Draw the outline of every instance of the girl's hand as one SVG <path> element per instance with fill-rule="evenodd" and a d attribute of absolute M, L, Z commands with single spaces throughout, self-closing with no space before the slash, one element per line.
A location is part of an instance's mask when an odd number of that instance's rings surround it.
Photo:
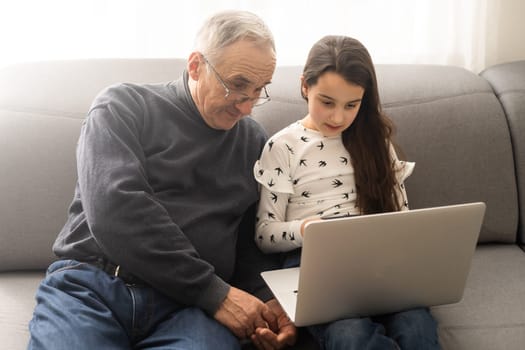
<path fill-rule="evenodd" d="M 304 236 L 304 229 L 307 223 L 310 222 L 315 221 L 319 221 L 321 220 L 319 216 L 314 216 L 316 217 L 310 217 L 303 220 L 301 226 L 301 236 Z"/>

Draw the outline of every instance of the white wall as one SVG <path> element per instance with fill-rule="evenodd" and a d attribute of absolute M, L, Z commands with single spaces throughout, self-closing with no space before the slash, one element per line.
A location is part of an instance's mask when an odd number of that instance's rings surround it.
<path fill-rule="evenodd" d="M 490 9 L 488 14 L 489 18 L 487 30 L 488 41 L 487 45 L 486 66 L 502 63 L 515 60 L 525 60 L 525 0 L 492 0 Z M 500 19 L 497 22 L 491 19 L 496 17 Z"/>
<path fill-rule="evenodd" d="M 525 59 L 525 21 L 521 20 L 525 12 L 525 0 L 344 0 L 264 0 L 195 0 L 188 2 L 176 2 L 171 0 L 0 0 L 0 67 L 16 62 L 55 59 L 134 57 L 186 57 L 192 46 L 193 36 L 204 17 L 216 11 L 227 8 L 240 8 L 260 13 L 275 33 L 279 64 L 302 64 L 313 41 L 325 34 L 344 34 L 358 38 L 367 46 L 376 63 L 405 63 L 452 64 L 478 72 L 488 66 L 512 60 Z"/>

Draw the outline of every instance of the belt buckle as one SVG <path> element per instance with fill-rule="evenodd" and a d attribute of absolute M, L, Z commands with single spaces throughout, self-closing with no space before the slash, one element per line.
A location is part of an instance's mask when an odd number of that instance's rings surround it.
<path fill-rule="evenodd" d="M 121 265 L 117 265 L 114 272 L 114 276 L 117 277 L 119 276 L 120 266 Z"/>

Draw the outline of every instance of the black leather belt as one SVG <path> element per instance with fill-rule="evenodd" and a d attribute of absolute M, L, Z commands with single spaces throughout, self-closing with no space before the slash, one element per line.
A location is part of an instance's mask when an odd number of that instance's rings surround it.
<path fill-rule="evenodd" d="M 89 263 L 97 267 L 107 273 L 108 275 L 118 277 L 127 284 L 132 285 L 145 285 L 146 283 L 137 277 L 123 269 L 118 265 L 114 264 L 108 260 L 103 259 L 99 260 L 91 261 Z"/>

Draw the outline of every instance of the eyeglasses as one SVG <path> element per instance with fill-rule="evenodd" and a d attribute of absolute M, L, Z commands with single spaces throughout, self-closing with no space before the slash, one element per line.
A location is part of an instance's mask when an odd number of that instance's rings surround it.
<path fill-rule="evenodd" d="M 245 93 L 237 90 L 233 90 L 228 87 L 222 78 L 218 73 L 214 67 L 207 59 L 204 55 L 201 55 L 207 65 L 211 68 L 220 84 L 221 84 L 225 91 L 225 95 L 224 98 L 231 101 L 235 104 L 242 104 L 248 101 L 251 101 L 253 107 L 261 106 L 270 100 L 270 97 L 267 91 L 266 86 L 263 87 L 259 96 L 255 97 L 251 97 Z"/>

